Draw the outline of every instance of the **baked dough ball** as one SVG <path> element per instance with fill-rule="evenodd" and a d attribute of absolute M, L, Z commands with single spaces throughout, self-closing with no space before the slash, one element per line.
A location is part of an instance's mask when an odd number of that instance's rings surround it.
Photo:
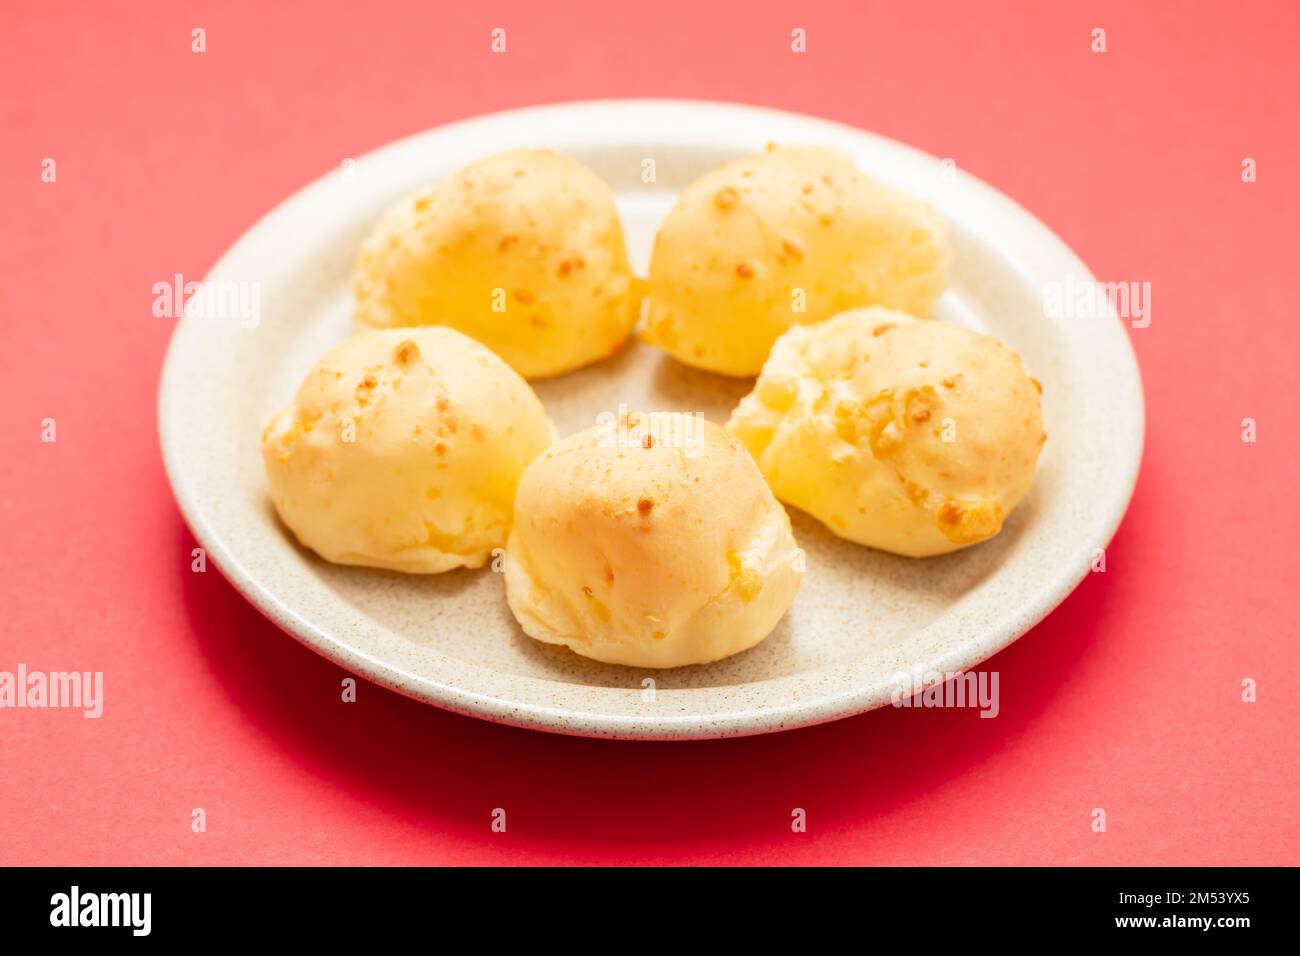
<path fill-rule="evenodd" d="M 264 428 L 262 448 L 271 495 L 282 520 L 303 544 L 332 562 L 418 573 L 439 573 L 459 566 L 480 567 L 493 549 L 504 544 L 510 527 L 515 489 L 525 466 L 553 441 L 554 431 L 536 395 L 522 378 L 482 345 L 449 328 L 421 328 L 362 332 L 326 354 L 307 376 L 292 401 Z"/>
<path fill-rule="evenodd" d="M 893 310 L 873 308 L 847 312 L 818 325 L 793 327 L 779 339 L 754 388 L 733 413 L 726 427 L 750 449 L 777 496 L 818 518 L 837 535 L 865 545 L 908 556 L 928 556 L 952 551 L 995 535 L 1031 485 L 1044 440 L 1039 383 L 1024 372 L 1019 356 L 993 338 L 950 323 L 920 320 Z"/>
<path fill-rule="evenodd" d="M 558 375 L 612 354 L 626 339 L 639 316 L 641 287 L 630 269 L 621 223 L 611 190 L 598 176 L 577 161 L 548 150 L 518 150 L 483 159 L 445 179 L 419 189 L 386 212 L 363 243 L 355 276 L 356 320 L 370 327 L 448 325 L 484 343 L 526 378 Z"/>
<path fill-rule="evenodd" d="M 856 170 L 849 157 L 820 147 L 769 147 L 768 152 L 731 162 L 701 177 L 685 190 L 657 234 L 650 268 L 647 321 L 642 337 L 689 365 L 733 376 L 757 375 L 777 337 L 795 322 L 816 322 L 855 306 L 886 305 L 925 317 L 945 287 L 949 254 L 946 224 L 929 205 L 889 189 Z"/>
<path fill-rule="evenodd" d="M 530 464 L 520 483 L 504 569 L 509 606 L 525 632 L 539 641 L 566 645 L 583 656 L 610 663 L 659 668 L 711 662 L 754 646 L 770 633 L 795 598 L 803 567 L 786 512 L 773 496 L 744 447 L 699 415 L 631 413 L 579 433 L 554 446 Z"/>

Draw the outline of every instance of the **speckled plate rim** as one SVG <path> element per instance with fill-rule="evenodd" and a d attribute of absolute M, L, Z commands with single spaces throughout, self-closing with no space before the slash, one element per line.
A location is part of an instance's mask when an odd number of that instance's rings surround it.
<path fill-rule="evenodd" d="M 356 613 L 340 607 L 299 608 L 284 600 L 274 582 L 255 576 L 240 559 L 238 535 L 218 525 L 202 496 L 196 493 L 186 457 L 187 412 L 176 393 L 185 366 L 205 362 L 195 320 L 179 320 L 164 360 L 158 399 L 159 431 L 165 469 L 183 518 L 212 563 L 244 597 L 287 633 L 341 666 L 406 695 L 457 712 L 516 726 L 574 735 L 634 739 L 697 739 L 750 735 L 802 727 L 864 712 L 889 702 L 894 684 L 875 675 L 857 674 L 852 666 L 834 665 L 810 672 L 837 689 L 760 707 L 743 700 L 731 709 L 647 716 L 541 702 L 538 697 L 555 697 L 555 682 L 511 674 L 504 683 L 519 689 L 519 695 L 475 689 L 501 680 L 489 670 L 441 656 L 438 679 L 412 671 L 363 648 L 347 636 L 357 626 Z M 770 140 L 815 142 L 846 149 L 877 178 L 929 198 L 944 215 L 988 239 L 1021 276 L 1096 282 L 1085 266 L 1047 227 L 1009 198 L 961 170 L 950 170 L 942 189 L 932 188 L 941 160 L 905 145 L 841 124 L 809 116 L 737 104 L 664 100 L 608 100 L 556 104 L 492 114 L 439 127 L 389 144 L 356 160 L 377 180 L 400 168 L 409 153 L 435 150 L 467 161 L 519 145 L 550 145 L 559 150 L 657 142 L 753 150 Z M 1088 333 L 1064 327 L 1097 380 L 1081 384 L 1097 402 L 1088 418 L 1108 423 L 1093 452 L 1105 481 L 1093 490 L 1087 512 L 1071 530 L 1074 554 L 1088 555 L 1110 542 L 1128 506 L 1140 466 L 1145 421 L 1140 375 L 1128 335 L 1115 315 L 1091 323 Z M 990 618 L 985 607 L 977 631 L 926 663 L 927 670 L 943 673 L 971 668 L 1013 642 L 1054 609 L 1088 573 L 1088 561 L 1075 560 L 1049 567 L 1031 589 Z M 313 182 L 273 209 L 231 246 L 205 278 L 209 283 L 246 274 L 238 264 L 279 249 L 292 256 L 294 247 L 285 245 L 323 204 L 357 202 L 356 189 L 346 189 L 342 170 Z M 803 673 L 771 682 L 785 689 L 809 680 Z M 610 690 L 581 688 L 596 699 L 614 701 Z M 961 626 L 943 616 L 927 628 Z M 695 689 L 676 694 L 717 693 L 716 689 Z"/>

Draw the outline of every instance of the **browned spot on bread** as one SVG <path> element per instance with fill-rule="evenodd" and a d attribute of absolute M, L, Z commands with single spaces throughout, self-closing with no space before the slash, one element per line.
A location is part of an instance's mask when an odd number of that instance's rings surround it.
<path fill-rule="evenodd" d="M 1000 504 L 996 501 L 974 501 L 960 502 L 949 498 L 939 508 L 936 516 L 938 529 L 953 543 L 961 545 L 974 543 L 995 535 L 1001 529 L 1003 516 Z"/>
<path fill-rule="evenodd" d="M 420 354 L 418 346 L 414 340 L 406 339 L 397 345 L 393 354 L 393 358 L 396 363 L 404 366 L 419 358 Z"/>

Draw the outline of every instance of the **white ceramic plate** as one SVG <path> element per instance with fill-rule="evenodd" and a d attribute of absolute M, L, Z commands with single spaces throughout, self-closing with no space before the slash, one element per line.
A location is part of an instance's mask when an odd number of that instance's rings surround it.
<path fill-rule="evenodd" d="M 1114 314 L 1071 317 L 1044 309 L 1044 296 L 1095 281 L 1080 261 L 1046 227 L 1002 194 L 929 155 L 858 130 L 808 117 L 734 105 L 666 101 L 608 101 L 551 106 L 498 114 L 442 127 L 387 146 L 310 185 L 264 217 L 229 250 L 206 278 L 210 288 L 260 290 L 260 321 L 186 315 L 175 330 L 161 379 L 159 417 L 165 466 L 182 513 L 209 558 L 254 605 L 296 638 L 352 671 L 423 701 L 492 720 L 563 733 L 634 738 L 698 738 L 763 733 L 831 720 L 888 703 L 899 672 L 916 666 L 939 674 L 969 668 L 1006 646 L 1052 610 L 1087 573 L 1095 550 L 1108 544 L 1129 502 L 1140 459 L 1144 415 L 1138 370 L 1125 330 Z M 593 167 L 617 192 L 635 265 L 643 275 L 657 225 L 685 184 L 726 160 L 762 149 L 769 141 L 826 144 L 848 151 L 870 175 L 931 200 L 953 225 L 956 259 L 951 291 L 940 302 L 939 317 L 990 331 L 1015 348 L 1045 388 L 1046 443 L 1034 489 L 995 539 L 954 555 L 917 561 L 876 552 L 836 539 L 808 516 L 792 512 L 796 536 L 809 558 L 799 599 L 774 633 L 756 648 L 716 664 L 654 672 L 599 664 L 526 638 L 507 610 L 501 576 L 487 569 L 417 577 L 329 565 L 297 546 L 277 520 L 266 494 L 259 448 L 260 429 L 323 351 L 350 334 L 350 273 L 360 240 L 381 210 L 411 188 L 489 154 L 521 146 L 551 146 Z M 720 424 L 749 385 L 683 368 L 650 347 L 632 345 L 610 360 L 537 387 L 562 436 L 588 426 L 620 405 L 699 410 Z M 654 159 L 655 182 L 643 181 L 646 159 Z"/>

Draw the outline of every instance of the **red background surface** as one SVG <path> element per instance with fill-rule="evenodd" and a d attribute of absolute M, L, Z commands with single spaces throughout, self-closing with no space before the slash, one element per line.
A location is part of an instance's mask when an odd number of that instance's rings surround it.
<path fill-rule="evenodd" d="M 231 3 L 21 4 L 5 1 L 0 62 L 0 317 L 3 323 L 0 482 L 0 669 L 104 670 L 107 700 L 101 720 L 59 710 L 0 710 L 0 863 L 435 863 L 642 862 L 1231 864 L 1300 863 L 1297 773 L 1297 432 L 1296 347 L 1298 18 L 1296 4 L 960 3 L 726 4 L 326 4 Z M 173 321 L 151 316 L 152 284 L 180 272 L 198 279 L 237 236 L 286 195 L 359 153 L 423 128 L 497 109 L 557 100 L 620 96 L 670 96 L 742 101 L 829 116 L 947 156 L 1035 211 L 1106 280 L 1152 282 L 1152 327 L 1132 331 L 1148 399 L 1148 443 L 1136 496 L 1107 560 L 1053 615 L 988 666 L 1001 670 L 1002 715 L 891 709 L 783 736 L 654 746 L 554 737 L 453 716 L 363 683 L 356 705 L 339 704 L 341 671 L 269 625 L 216 574 L 189 572 L 191 540 L 176 511 L 160 464 L 154 408 L 158 371 Z M 489 30 L 508 29 L 508 54 L 489 54 Z M 807 29 L 808 53 L 789 53 L 791 28 Z M 1258 419 L 1258 443 L 1240 441 L 1241 419 Z M 190 53 L 192 27 L 206 28 L 208 52 Z M 1106 54 L 1089 51 L 1092 27 L 1108 31 Z M 58 420 L 58 443 L 39 441 L 44 417 Z M 508 810 L 508 833 L 489 831 L 494 807 Z M 40 182 L 43 157 L 57 159 L 58 183 Z M 808 833 L 790 832 L 793 807 L 808 811 Z M 1258 183 L 1241 182 L 1242 158 L 1258 160 Z M 1107 809 L 1108 832 L 1091 832 L 1091 808 Z M 1240 701 L 1242 678 L 1258 681 L 1258 702 Z M 207 833 L 190 832 L 192 808 L 206 809 Z"/>

